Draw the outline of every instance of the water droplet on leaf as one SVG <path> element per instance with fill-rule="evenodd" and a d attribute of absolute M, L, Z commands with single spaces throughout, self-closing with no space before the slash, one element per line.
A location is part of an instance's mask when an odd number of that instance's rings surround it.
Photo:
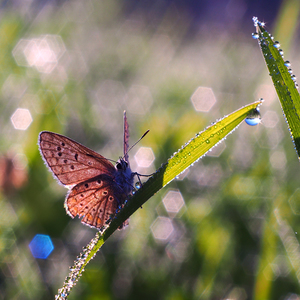
<path fill-rule="evenodd" d="M 245 121 L 248 125 L 253 126 L 258 125 L 261 121 L 261 116 L 258 108 L 254 108 L 256 109 L 253 109 L 245 120 Z"/>
<path fill-rule="evenodd" d="M 290 67 L 291 65 L 289 61 L 285 61 L 284 64 L 286 67 Z"/>

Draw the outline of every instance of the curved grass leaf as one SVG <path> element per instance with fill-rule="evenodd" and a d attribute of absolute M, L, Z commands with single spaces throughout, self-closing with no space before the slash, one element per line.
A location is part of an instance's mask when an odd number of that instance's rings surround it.
<path fill-rule="evenodd" d="M 299 158 L 300 158 L 300 96 L 298 90 L 298 86 L 295 75 L 292 75 L 292 71 L 290 67 L 290 62 L 283 59 L 283 52 L 280 48 L 280 44 L 264 29 L 264 23 L 259 21 L 256 17 L 253 17 L 254 26 L 256 27 L 256 33 L 252 34 L 254 38 L 258 39 L 259 45 L 266 63 L 281 104 L 282 109 L 288 125 L 289 130 Z"/>
<path fill-rule="evenodd" d="M 136 192 L 116 215 L 108 227 L 103 233 L 97 232 L 96 235 L 77 258 L 72 268 L 70 268 L 70 273 L 55 299 L 67 299 L 69 293 L 83 272 L 85 267 L 88 263 L 95 255 L 109 237 L 138 209 L 151 197 L 162 188 L 197 161 L 235 129 L 250 114 L 263 102 L 260 100 L 243 107 L 220 120 L 214 123 L 198 134 L 188 142 L 165 163 L 161 166 L 147 182 L 143 183 L 142 188 L 136 191 Z"/>

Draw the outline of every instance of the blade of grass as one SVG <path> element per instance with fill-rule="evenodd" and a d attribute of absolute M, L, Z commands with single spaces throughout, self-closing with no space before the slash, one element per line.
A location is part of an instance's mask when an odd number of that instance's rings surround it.
<path fill-rule="evenodd" d="M 253 103 L 243 107 L 211 125 L 201 132 L 188 142 L 165 163 L 157 170 L 153 176 L 149 178 L 147 182 L 143 183 L 142 188 L 137 191 L 125 204 L 123 208 L 119 211 L 111 222 L 109 226 L 103 233 L 97 232 L 96 235 L 77 258 L 72 268 L 70 268 L 70 274 L 66 279 L 63 286 L 59 291 L 55 299 L 67 299 L 72 288 L 76 283 L 83 272 L 85 267 L 110 236 L 138 209 L 151 197 L 163 187 L 196 162 L 221 141 L 229 134 L 240 125 L 240 123 L 262 103 L 262 99 Z"/>
<path fill-rule="evenodd" d="M 283 112 L 287 122 L 287 124 L 299 158 L 300 158 L 300 96 L 298 92 L 298 85 L 296 82 L 296 77 L 292 75 L 292 71 L 290 68 L 290 64 L 288 61 L 284 61 L 282 51 L 278 42 L 274 41 L 274 39 L 264 28 L 264 23 L 259 21 L 256 17 L 253 17 L 254 26 L 256 27 L 256 32 L 253 37 L 257 38 L 267 66 L 280 101 Z"/>

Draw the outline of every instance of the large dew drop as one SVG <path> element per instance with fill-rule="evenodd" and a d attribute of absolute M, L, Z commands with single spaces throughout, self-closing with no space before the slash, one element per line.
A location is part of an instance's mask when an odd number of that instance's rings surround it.
<path fill-rule="evenodd" d="M 258 125 L 261 121 L 261 116 L 258 108 L 255 108 L 248 116 L 245 120 L 245 121 L 248 125 L 253 126 Z"/>

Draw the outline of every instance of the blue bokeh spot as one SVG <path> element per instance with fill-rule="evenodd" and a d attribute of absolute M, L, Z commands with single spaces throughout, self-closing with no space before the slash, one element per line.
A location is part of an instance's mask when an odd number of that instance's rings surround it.
<path fill-rule="evenodd" d="M 54 248 L 51 238 L 47 235 L 39 234 L 37 234 L 32 240 L 29 245 L 30 250 L 32 254 L 35 258 L 44 259 L 45 259 L 50 255 Z"/>

